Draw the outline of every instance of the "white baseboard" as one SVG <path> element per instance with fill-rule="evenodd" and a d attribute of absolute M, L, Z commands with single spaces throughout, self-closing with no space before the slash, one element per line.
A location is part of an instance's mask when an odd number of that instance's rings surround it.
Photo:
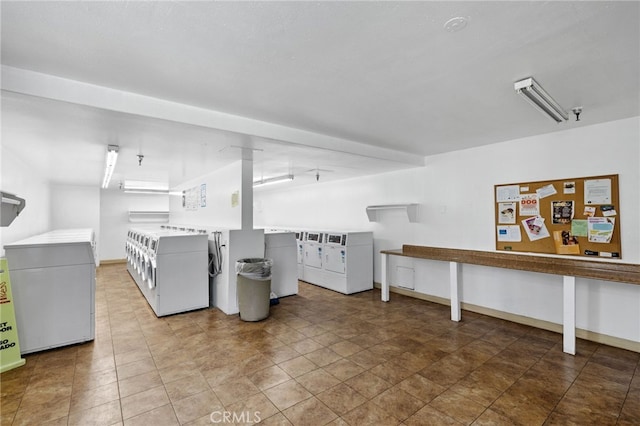
<path fill-rule="evenodd" d="M 538 328 L 558 333 L 562 333 L 562 325 L 555 323 L 497 310 L 477 305 L 461 302 L 461 308 L 468 311 L 521 324 Z M 578 328 L 576 330 L 576 337 L 586 340 L 640 353 L 640 342 L 633 341 Z M 390 286 L 390 292 L 399 294 L 443 305 L 450 306 L 450 299 L 424 294 L 408 289 L 398 287 Z M 381 288 L 380 283 L 374 283 L 374 288 Z"/>

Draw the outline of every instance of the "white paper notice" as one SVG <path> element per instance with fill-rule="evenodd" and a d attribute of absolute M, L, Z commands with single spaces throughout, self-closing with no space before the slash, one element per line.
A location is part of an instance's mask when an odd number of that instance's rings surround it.
<path fill-rule="evenodd" d="M 571 181 L 573 182 L 564 182 L 563 187 L 563 193 L 566 194 L 575 194 L 575 182 Z"/>
<path fill-rule="evenodd" d="M 596 204 L 608 204 L 612 202 L 611 189 L 611 179 L 597 179 L 593 180 L 585 180 L 584 185 L 584 203 L 589 205 Z"/>
<path fill-rule="evenodd" d="M 506 225 L 502 226 L 498 225 L 497 228 L 497 237 L 498 241 L 505 242 L 521 242 L 521 233 L 519 225 Z"/>
<path fill-rule="evenodd" d="M 498 223 L 503 224 L 516 224 L 516 202 L 504 202 L 499 204 L 498 209 L 499 214 Z"/>
<path fill-rule="evenodd" d="M 539 214 L 539 209 L 538 194 L 522 194 L 519 202 L 520 206 L 520 213 L 519 211 L 520 216 L 533 216 Z"/>
<path fill-rule="evenodd" d="M 537 196 L 538 194 L 539 199 L 542 199 L 548 196 L 550 196 L 556 194 L 557 192 L 553 184 L 549 184 L 536 190 Z"/>
<path fill-rule="evenodd" d="M 496 202 L 518 201 L 520 197 L 520 190 L 518 185 L 508 185 L 496 187 Z"/>

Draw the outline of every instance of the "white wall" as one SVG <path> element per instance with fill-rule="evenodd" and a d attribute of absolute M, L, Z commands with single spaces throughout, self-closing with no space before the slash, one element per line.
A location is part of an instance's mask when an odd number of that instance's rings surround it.
<path fill-rule="evenodd" d="M 130 227 L 150 224 L 144 222 L 130 223 L 129 218 L 129 211 L 169 211 L 169 195 L 132 194 L 113 189 L 100 190 L 100 227 L 102 231 L 102 238 L 98 241 L 102 260 L 125 259 L 124 248 L 127 232 Z"/>
<path fill-rule="evenodd" d="M 203 208 L 200 204 L 195 210 L 188 210 L 182 206 L 182 197 L 172 196 L 170 200 L 171 222 L 177 224 L 211 226 L 220 229 L 241 229 L 241 194 L 242 162 L 239 161 L 215 171 L 201 178 L 187 182 L 174 189 L 178 191 L 188 190 L 192 188 L 200 188 L 202 184 L 206 184 L 206 204 Z M 238 191 L 238 202 L 237 206 L 232 206 L 232 194 Z"/>
<path fill-rule="evenodd" d="M 5 148 L 1 146 L 1 169 L 0 190 L 13 194 L 26 200 L 26 205 L 24 209 L 9 227 L 0 227 L 0 257 L 4 256 L 4 244 L 13 242 L 51 230 L 50 197 L 51 190 L 48 180 L 19 156 Z"/>
<path fill-rule="evenodd" d="M 51 184 L 51 229 L 89 228 L 93 230 L 96 241 L 100 241 L 100 187 L 63 185 Z M 97 258 L 100 259 L 100 248 L 96 246 Z"/>
<path fill-rule="evenodd" d="M 300 229 L 374 230 L 375 266 L 375 280 L 380 282 L 380 265 L 379 250 L 397 248 L 407 244 L 495 251 L 493 189 L 494 185 L 514 182 L 556 179 L 618 173 L 621 204 L 618 211 L 621 219 L 623 262 L 640 264 L 640 117 L 628 119 L 516 140 L 428 157 L 425 167 L 362 178 L 290 189 L 278 188 L 255 193 L 255 222 L 257 227 L 284 227 Z M 561 322 L 562 278 L 550 275 L 463 265 L 461 272 L 463 282 L 462 301 L 504 311 L 557 323 Z M 577 326 L 591 331 L 640 342 L 640 286 L 617 284 L 601 281 L 577 279 Z M 364 209 L 367 205 L 401 203 L 414 202 L 420 204 L 419 223 L 409 223 L 401 211 L 389 211 L 382 214 L 378 222 L 369 223 Z M 428 269 L 420 265 L 416 270 L 416 290 L 430 294 L 441 295 L 443 283 L 435 282 Z"/>

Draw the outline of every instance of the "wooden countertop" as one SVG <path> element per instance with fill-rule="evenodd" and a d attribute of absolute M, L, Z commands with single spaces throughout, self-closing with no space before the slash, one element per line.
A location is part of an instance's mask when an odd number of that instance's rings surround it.
<path fill-rule="evenodd" d="M 596 279 L 640 285 L 640 265 L 611 261 L 601 261 L 577 259 L 510 253 L 455 249 L 408 245 L 403 245 L 402 250 L 382 250 L 384 254 L 435 260 L 448 261 L 494 267 L 519 270 Z"/>

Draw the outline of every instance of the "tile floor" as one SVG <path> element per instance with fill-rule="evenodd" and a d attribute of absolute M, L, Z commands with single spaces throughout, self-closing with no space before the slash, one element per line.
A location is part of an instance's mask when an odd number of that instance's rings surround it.
<path fill-rule="evenodd" d="M 460 324 L 448 320 L 449 308 L 395 294 L 389 304 L 382 303 L 376 290 L 348 297 L 301 282 L 299 295 L 282 299 L 265 322 L 250 323 L 214 310 L 204 310 L 157 319 L 122 265 L 100 266 L 96 296 L 96 341 L 29 355 L 26 366 L 1 374 L 2 425 L 44 424 L 97 425 L 251 424 L 260 420 L 267 425 L 457 425 L 462 424 L 525 425 L 554 424 L 640 425 L 640 354 L 579 340 L 577 356 L 563 354 L 560 335 L 467 312 Z"/>

